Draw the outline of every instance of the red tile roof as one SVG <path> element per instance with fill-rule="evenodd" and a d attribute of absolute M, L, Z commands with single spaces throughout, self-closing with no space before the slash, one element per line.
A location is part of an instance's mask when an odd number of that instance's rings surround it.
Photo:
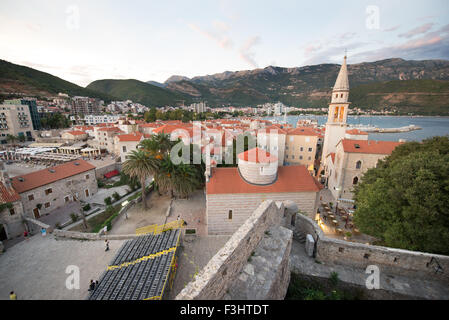
<path fill-rule="evenodd" d="M 33 172 L 25 175 L 19 176 L 12 178 L 12 184 L 14 188 L 18 193 L 22 193 L 54 182 L 63 179 L 91 170 L 95 169 L 95 166 L 81 159 L 73 161 L 49 168 Z M 19 180 L 23 178 L 23 181 Z M 51 170 L 55 172 L 51 172 Z"/>
<path fill-rule="evenodd" d="M 0 203 L 3 204 L 5 203 L 18 201 L 20 200 L 20 196 L 15 189 L 11 187 L 9 188 L 8 188 L 4 185 L 2 181 L 0 181 Z"/>
<path fill-rule="evenodd" d="M 117 137 L 119 141 L 124 142 L 129 142 L 133 141 L 137 142 L 141 140 L 143 136 L 141 133 L 136 132 L 134 133 L 128 134 L 124 134 L 116 136 Z"/>
<path fill-rule="evenodd" d="M 116 127 L 105 127 L 97 130 L 100 131 L 115 132 L 123 132 L 123 131 Z"/>
<path fill-rule="evenodd" d="M 396 147 L 401 144 L 400 142 L 388 141 L 363 140 L 357 140 L 343 139 L 339 142 L 343 145 L 344 152 L 351 153 L 355 153 L 378 154 L 391 154 Z"/>
<path fill-rule="evenodd" d="M 310 127 L 296 127 L 298 128 L 288 130 L 288 135 L 297 135 L 314 136 L 319 136 L 319 133 L 314 129 Z"/>
<path fill-rule="evenodd" d="M 349 130 L 346 130 L 347 135 L 348 134 L 355 135 L 368 135 L 368 133 L 357 129 L 353 129 Z"/>
<path fill-rule="evenodd" d="M 83 131 L 67 131 L 66 133 L 76 136 L 77 135 L 84 135 L 87 133 Z"/>
<path fill-rule="evenodd" d="M 241 160 L 249 162 L 262 163 L 270 163 L 278 161 L 278 158 L 272 155 L 268 152 L 262 149 L 256 147 L 245 152 L 239 154 L 238 157 Z"/>
<path fill-rule="evenodd" d="M 207 194 L 229 194 L 262 193 L 280 193 L 303 192 L 317 192 L 323 188 L 310 174 L 305 166 L 300 165 L 298 166 L 283 166 L 278 168 L 278 178 L 273 184 L 265 186 L 260 186 L 247 183 L 240 175 L 238 168 L 212 168 L 211 177 L 206 187 Z"/>
<path fill-rule="evenodd" d="M 163 133 L 167 134 L 171 134 L 174 131 L 180 129 L 187 130 L 191 137 L 191 130 L 193 130 L 192 125 L 186 124 L 188 125 L 177 125 L 167 124 L 153 130 L 153 133 L 156 134 Z"/>

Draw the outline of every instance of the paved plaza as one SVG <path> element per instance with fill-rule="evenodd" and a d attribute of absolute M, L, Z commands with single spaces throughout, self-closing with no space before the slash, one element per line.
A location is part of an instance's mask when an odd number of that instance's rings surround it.
<path fill-rule="evenodd" d="M 104 252 L 104 241 L 55 240 L 51 235 L 44 237 L 38 234 L 9 248 L 6 252 L 0 255 L 0 299 L 9 299 L 9 292 L 14 291 L 20 300 L 30 300 L 45 299 L 56 300 L 83 299 L 87 296 L 90 279 L 98 280 L 116 252 L 124 242 L 124 240 L 110 240 L 110 251 Z M 66 268 L 71 265 L 78 266 L 80 271 L 80 290 L 67 290 L 66 285 L 66 279 L 71 275 L 66 273 Z"/>

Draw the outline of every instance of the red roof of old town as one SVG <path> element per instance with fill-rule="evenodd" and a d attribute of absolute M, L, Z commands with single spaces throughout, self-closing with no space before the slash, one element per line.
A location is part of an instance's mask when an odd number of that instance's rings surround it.
<path fill-rule="evenodd" d="M 319 133 L 314 129 L 310 127 L 296 127 L 298 128 L 288 130 L 288 135 L 297 135 L 314 136 L 319 136 Z"/>
<path fill-rule="evenodd" d="M 238 157 L 241 160 L 249 162 L 264 163 L 269 163 L 278 161 L 278 158 L 272 155 L 268 152 L 262 149 L 256 147 L 245 152 L 239 154 Z"/>
<path fill-rule="evenodd" d="M 0 203 L 6 203 L 18 201 L 20 200 L 20 196 L 16 190 L 13 190 L 15 189 L 11 187 L 9 188 L 4 185 L 2 181 L 0 181 Z"/>
<path fill-rule="evenodd" d="M 119 141 L 123 142 L 138 141 L 136 142 L 140 141 L 143 135 L 141 133 L 137 132 L 129 134 L 124 134 L 116 136 L 117 137 Z"/>
<path fill-rule="evenodd" d="M 40 187 L 68 177 L 72 176 L 91 170 L 95 169 L 95 166 L 81 159 L 69 162 L 56 166 L 33 172 L 25 175 L 19 176 L 12 178 L 12 185 L 15 190 L 20 193 Z"/>
<path fill-rule="evenodd" d="M 368 135 L 368 133 L 357 129 L 352 129 L 350 130 L 346 130 L 346 133 L 353 135 Z"/>
<path fill-rule="evenodd" d="M 115 132 L 123 132 L 123 131 L 116 127 L 105 127 L 97 130 L 100 131 Z"/>
<path fill-rule="evenodd" d="M 87 133 L 83 131 L 67 131 L 66 133 L 76 136 L 74 135 L 84 135 Z"/>
<path fill-rule="evenodd" d="M 391 154 L 396 147 L 401 144 L 400 142 L 388 141 L 363 140 L 357 140 L 343 139 L 339 142 L 343 145 L 344 152 L 353 153 L 381 154 Z"/>
<path fill-rule="evenodd" d="M 317 192 L 323 188 L 310 174 L 305 166 L 299 165 L 301 166 L 282 166 L 278 168 L 278 176 L 275 182 L 269 185 L 256 185 L 248 183 L 241 177 L 237 168 L 212 168 L 210 181 L 207 184 L 207 194 L 223 194 L 268 193 L 312 192 Z"/>

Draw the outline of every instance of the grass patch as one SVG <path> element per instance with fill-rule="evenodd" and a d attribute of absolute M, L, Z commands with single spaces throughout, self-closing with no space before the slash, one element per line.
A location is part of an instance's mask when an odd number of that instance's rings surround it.
<path fill-rule="evenodd" d="M 121 203 L 114 206 L 109 206 L 104 212 L 97 215 L 88 220 L 87 221 L 88 227 L 86 230 L 82 224 L 78 225 L 69 230 L 71 231 L 76 231 L 90 233 L 98 233 L 104 226 L 108 226 L 108 230 L 112 229 L 111 228 L 111 222 L 119 213 L 121 208 Z"/>
<path fill-rule="evenodd" d="M 343 289 L 339 287 L 338 275 L 333 275 L 328 279 L 324 279 L 320 280 L 300 275 L 292 272 L 289 285 L 285 299 L 288 300 L 358 300 L 363 298 L 363 294 L 362 290 L 354 289 Z"/>

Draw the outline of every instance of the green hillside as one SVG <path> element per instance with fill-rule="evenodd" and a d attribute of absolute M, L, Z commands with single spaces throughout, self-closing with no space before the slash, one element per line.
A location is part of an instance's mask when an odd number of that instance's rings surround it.
<path fill-rule="evenodd" d="M 66 93 L 72 96 L 86 96 L 94 98 L 99 98 L 106 101 L 110 101 L 114 98 L 107 94 L 87 89 L 49 74 L 27 67 L 10 63 L 0 59 L 0 94 L 4 97 L 12 96 L 29 95 L 42 97 L 46 97 L 60 93 Z"/>
<path fill-rule="evenodd" d="M 176 105 L 181 100 L 185 100 L 186 104 L 192 99 L 181 93 L 177 93 L 140 81 L 131 79 L 127 80 L 116 80 L 106 79 L 92 82 L 85 88 L 97 91 L 117 97 L 118 99 L 125 100 L 129 99 L 133 101 L 143 104 L 149 107 L 152 106 L 157 106 Z"/>
<path fill-rule="evenodd" d="M 430 115 L 449 115 L 449 81 L 437 80 L 397 80 L 391 81 L 367 84 L 359 86 L 351 90 L 350 95 L 350 100 L 354 106 L 364 109 L 375 109 L 379 110 L 388 107 L 394 107 L 402 113 L 406 113 L 410 112 L 414 113 Z"/>

